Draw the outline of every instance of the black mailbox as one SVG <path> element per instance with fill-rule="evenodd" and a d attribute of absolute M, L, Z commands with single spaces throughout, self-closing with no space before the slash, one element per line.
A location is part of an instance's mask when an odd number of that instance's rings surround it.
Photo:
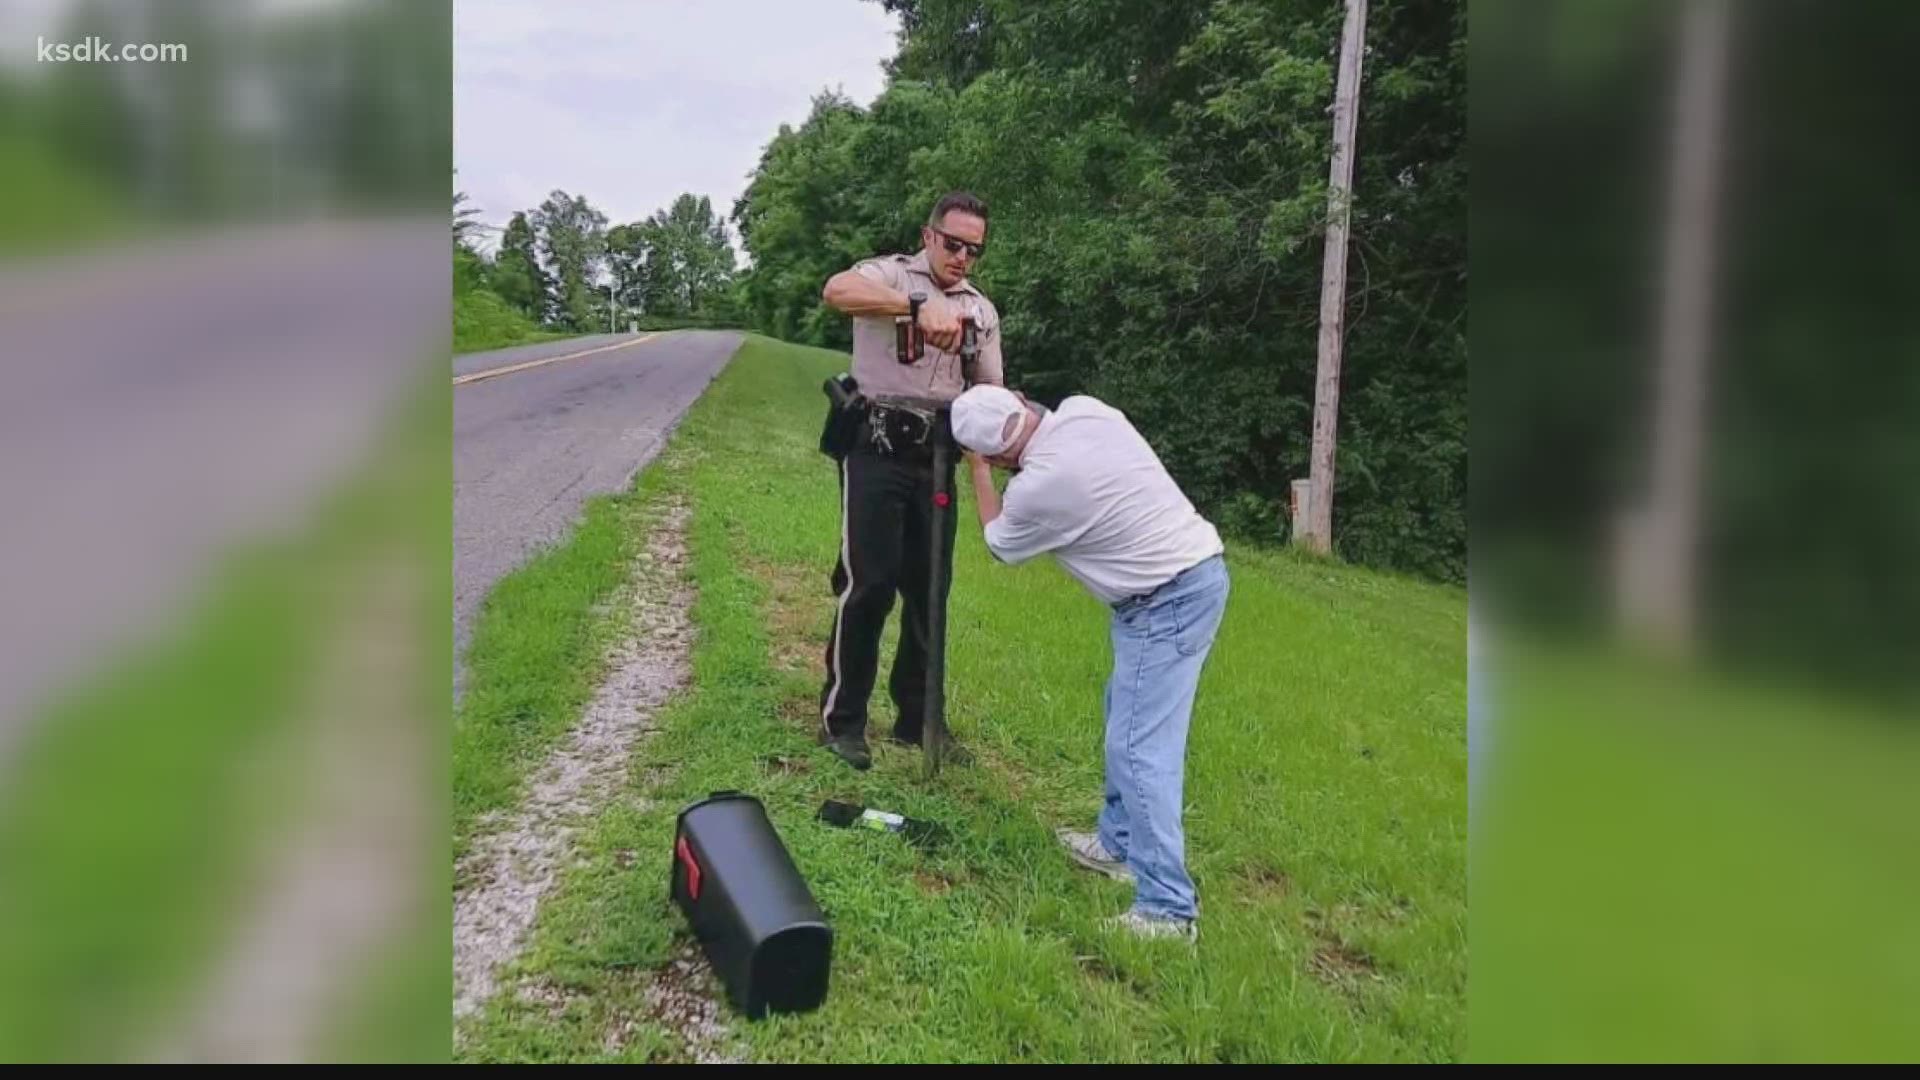
<path fill-rule="evenodd" d="M 670 891 L 738 1009 L 755 1020 L 771 1012 L 804 1012 L 819 1007 L 827 993 L 832 946 L 832 930 L 757 798 L 736 792 L 717 792 L 680 812 L 674 842 Z"/>

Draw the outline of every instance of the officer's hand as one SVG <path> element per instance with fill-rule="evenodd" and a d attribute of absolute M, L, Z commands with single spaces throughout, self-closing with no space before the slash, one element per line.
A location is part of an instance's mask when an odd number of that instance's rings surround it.
<path fill-rule="evenodd" d="M 919 324 L 929 344 L 943 351 L 952 352 L 958 348 L 961 334 L 961 327 L 954 306 L 944 298 L 936 295 L 929 297 L 920 307 Z"/>

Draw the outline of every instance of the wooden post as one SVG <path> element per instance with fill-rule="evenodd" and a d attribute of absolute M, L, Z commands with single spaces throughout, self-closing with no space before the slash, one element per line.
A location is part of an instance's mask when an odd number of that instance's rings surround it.
<path fill-rule="evenodd" d="M 1345 288 L 1354 145 L 1358 111 L 1358 93 L 1365 39 L 1366 0 L 1347 0 L 1333 109 L 1333 148 L 1329 187 L 1329 217 L 1326 234 L 1317 375 L 1310 464 L 1310 491 L 1306 543 L 1309 549 L 1324 555 L 1332 550 L 1332 514 L 1340 371 L 1344 333 Z"/>
<path fill-rule="evenodd" d="M 1618 615 L 1627 634 L 1681 655 L 1692 650 L 1698 587 L 1696 569 L 1700 508 L 1701 465 L 1715 271 L 1716 231 L 1732 5 L 1725 0 L 1699 0 L 1686 6 L 1676 74 L 1670 145 L 1672 157 L 1667 196 L 1663 282 L 1653 402 L 1651 456 L 1644 501 L 1626 507 L 1617 520 L 1615 582 Z"/>

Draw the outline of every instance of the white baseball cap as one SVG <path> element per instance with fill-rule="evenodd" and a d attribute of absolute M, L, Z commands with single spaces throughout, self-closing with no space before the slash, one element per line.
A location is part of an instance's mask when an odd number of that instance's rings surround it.
<path fill-rule="evenodd" d="M 969 389 L 956 398 L 951 407 L 952 427 L 956 441 L 971 452 L 990 457 L 1003 453 L 1020 436 L 1021 424 L 1008 425 L 1009 418 L 1027 416 L 1027 406 L 1014 393 L 996 385 L 982 384 Z"/>

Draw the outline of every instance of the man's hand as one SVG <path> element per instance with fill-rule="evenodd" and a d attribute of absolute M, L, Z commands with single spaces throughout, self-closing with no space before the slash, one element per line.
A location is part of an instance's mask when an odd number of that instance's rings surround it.
<path fill-rule="evenodd" d="M 961 326 L 953 305 L 942 295 L 933 292 L 921 305 L 919 313 L 919 325 L 928 343 L 943 351 L 951 352 L 957 350 L 961 335 Z"/>
<path fill-rule="evenodd" d="M 994 486 L 991 465 L 983 458 L 968 450 L 965 455 L 971 470 L 976 504 L 983 529 L 1000 515 L 1001 505 L 999 495 Z"/>

